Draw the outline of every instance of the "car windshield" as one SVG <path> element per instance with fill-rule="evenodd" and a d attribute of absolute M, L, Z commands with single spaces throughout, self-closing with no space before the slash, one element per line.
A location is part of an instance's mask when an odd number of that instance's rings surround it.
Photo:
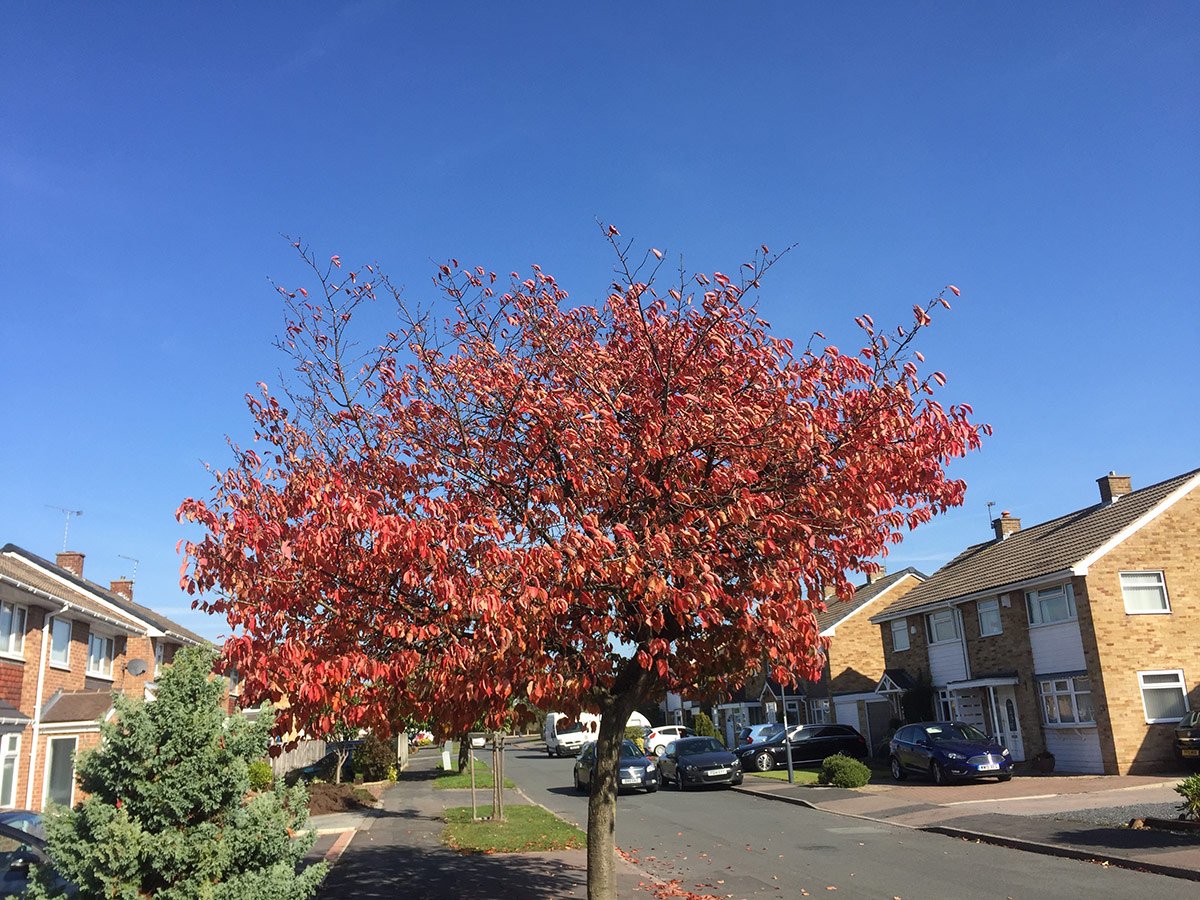
<path fill-rule="evenodd" d="M 556 727 L 556 732 L 559 734 L 565 734 L 578 733 L 583 730 L 582 724 L 576 721 L 566 724 L 559 723 Z"/>
<path fill-rule="evenodd" d="M 950 741 L 968 741 L 985 742 L 989 740 L 984 734 L 970 725 L 960 724 L 945 724 L 925 727 L 925 733 L 929 739 L 935 742 Z"/>
<path fill-rule="evenodd" d="M 624 740 L 621 745 L 621 749 L 620 754 L 621 758 L 636 758 L 644 756 L 643 752 L 639 750 L 636 744 L 631 740 Z"/>
<path fill-rule="evenodd" d="M 681 741 L 677 744 L 677 755 L 682 756 L 689 756 L 721 751 L 725 749 L 721 743 L 714 738 L 700 738 Z"/>

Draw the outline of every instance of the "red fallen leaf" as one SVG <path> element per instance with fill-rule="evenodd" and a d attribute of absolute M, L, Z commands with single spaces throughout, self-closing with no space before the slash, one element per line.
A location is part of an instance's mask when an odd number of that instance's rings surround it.
<path fill-rule="evenodd" d="M 663 255 L 661 251 L 655 248 L 651 248 L 651 251 L 657 259 L 662 259 Z"/>
<path fill-rule="evenodd" d="M 616 227 L 610 224 L 607 231 L 608 235 L 613 236 L 619 236 L 620 234 Z"/>

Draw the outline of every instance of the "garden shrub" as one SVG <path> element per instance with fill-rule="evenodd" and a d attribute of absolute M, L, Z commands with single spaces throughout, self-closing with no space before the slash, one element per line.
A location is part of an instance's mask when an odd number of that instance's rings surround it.
<path fill-rule="evenodd" d="M 846 788 L 857 788 L 866 785 L 871 777 L 871 770 L 864 764 L 858 760 L 841 754 L 835 754 L 824 759 L 818 780 L 820 784 Z"/>
<path fill-rule="evenodd" d="M 625 738 L 633 742 L 639 750 L 644 752 L 644 740 L 643 729 L 638 726 L 628 726 L 625 730 Z"/>
<path fill-rule="evenodd" d="M 1174 788 L 1183 798 L 1183 802 L 1179 805 L 1179 809 L 1185 819 L 1200 820 L 1200 773 L 1187 778 Z"/>
<path fill-rule="evenodd" d="M 711 719 L 706 713 L 699 712 L 695 714 L 693 728 L 698 736 L 706 736 L 722 739 Z"/>
<path fill-rule="evenodd" d="M 372 734 L 367 736 L 361 745 L 355 749 L 352 759 L 352 765 L 356 776 L 361 774 L 363 781 L 379 781 L 387 779 L 389 770 L 396 765 L 396 754 L 389 743 Z"/>
<path fill-rule="evenodd" d="M 248 764 L 247 770 L 251 791 L 266 791 L 272 788 L 274 781 L 274 773 L 268 760 L 254 760 Z"/>

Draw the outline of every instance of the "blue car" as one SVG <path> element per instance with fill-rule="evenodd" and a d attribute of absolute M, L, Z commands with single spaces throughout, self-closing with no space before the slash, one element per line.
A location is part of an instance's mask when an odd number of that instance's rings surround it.
<path fill-rule="evenodd" d="M 896 780 L 904 780 L 909 772 L 926 775 L 940 786 L 954 780 L 995 777 L 1004 782 L 1012 778 L 1013 761 L 1008 750 L 969 724 L 952 722 L 926 722 L 904 726 L 898 730 L 889 743 L 890 771 Z"/>

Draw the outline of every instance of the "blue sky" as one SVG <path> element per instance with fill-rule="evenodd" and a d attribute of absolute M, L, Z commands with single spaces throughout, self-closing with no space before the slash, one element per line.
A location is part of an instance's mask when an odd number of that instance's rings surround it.
<path fill-rule="evenodd" d="M 71 547 L 87 554 L 85 574 L 102 583 L 138 568 L 137 598 L 214 638 L 224 623 L 190 611 L 177 585 L 175 506 L 211 486 L 201 462 L 228 463 L 224 435 L 247 435 L 243 394 L 261 379 L 277 385 L 280 308 L 267 277 L 299 285 L 302 273 L 281 233 L 301 236 L 325 253 L 381 262 L 412 298 L 427 297 L 432 261 L 452 257 L 504 271 L 541 263 L 581 301 L 603 296 L 611 264 L 596 218 L 705 270 L 733 268 L 760 244 L 798 247 L 770 276 L 762 307 L 777 333 L 799 339 L 818 327 L 846 345 L 857 313 L 894 323 L 948 282 L 963 289 L 953 315 L 938 318 L 922 349 L 950 377 L 947 398 L 971 403 L 996 436 L 955 471 L 970 482 L 966 506 L 913 534 L 887 562 L 933 570 L 965 545 L 988 537 L 987 501 L 1034 523 L 1096 501 L 1095 478 L 1114 468 L 1142 486 L 1200 466 L 1196 349 L 1200 332 L 1200 18 L 1194 3 L 1084 4 L 839 4 L 437 4 L 438 9 L 365 2 L 350 5 L 8 4 L 0 47 L 0 376 L 7 426 L 0 444 L 0 538 L 51 557 L 61 547 L 63 515 L 46 504 L 84 510 L 71 524 Z"/>

